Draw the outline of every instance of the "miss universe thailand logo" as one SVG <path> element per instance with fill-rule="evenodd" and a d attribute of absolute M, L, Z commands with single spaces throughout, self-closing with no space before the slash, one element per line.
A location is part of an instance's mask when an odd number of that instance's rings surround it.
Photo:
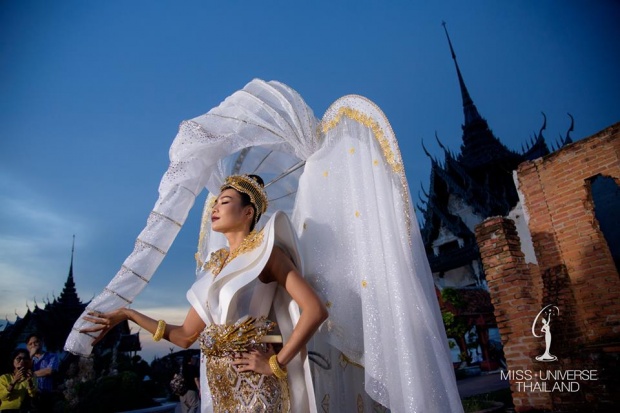
<path fill-rule="evenodd" d="M 541 355 L 536 357 L 536 361 L 549 362 L 557 360 L 556 356 L 550 354 L 550 348 L 552 339 L 551 330 L 551 323 L 552 317 L 557 317 L 559 314 L 559 307 L 552 305 L 547 305 L 538 313 L 532 324 L 532 329 L 531 329 L 533 336 L 539 338 L 544 336 L 545 340 L 545 352 Z"/>
<path fill-rule="evenodd" d="M 557 369 L 553 370 L 551 366 L 546 368 L 541 366 L 539 370 L 524 369 L 500 371 L 500 376 L 501 380 L 509 380 L 516 385 L 518 392 L 536 392 L 549 393 L 553 392 L 568 393 L 580 392 L 580 387 L 583 382 L 599 380 L 597 370 L 581 370 L 571 369 L 561 370 Z M 543 354 L 535 357 L 535 361 L 546 362 L 556 361 L 558 358 L 550 353 L 552 338 L 551 330 L 553 321 L 559 316 L 559 308 L 554 305 L 547 305 L 539 312 L 532 323 L 531 330 L 534 337 L 539 338 L 545 337 L 545 350 Z"/>

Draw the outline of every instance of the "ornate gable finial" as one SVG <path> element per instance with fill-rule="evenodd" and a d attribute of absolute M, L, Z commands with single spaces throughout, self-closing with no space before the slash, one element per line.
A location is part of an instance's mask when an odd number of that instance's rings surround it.
<path fill-rule="evenodd" d="M 569 113 L 567 113 L 571 120 L 571 123 L 569 128 L 566 133 L 566 136 L 563 141 L 563 145 L 561 146 L 564 146 L 573 142 L 572 138 L 570 136 L 570 132 L 574 131 L 574 120 L 573 116 Z"/>

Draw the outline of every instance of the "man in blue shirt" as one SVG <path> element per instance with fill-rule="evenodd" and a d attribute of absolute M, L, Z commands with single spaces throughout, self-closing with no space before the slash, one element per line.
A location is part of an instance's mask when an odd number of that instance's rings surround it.
<path fill-rule="evenodd" d="M 33 370 L 37 383 L 38 395 L 38 399 L 36 403 L 36 412 L 49 412 L 53 411 L 55 390 L 53 376 L 58 370 L 59 361 L 56 355 L 48 352 L 44 352 L 42 339 L 36 334 L 31 334 L 27 339 L 26 343 L 32 359 Z"/>

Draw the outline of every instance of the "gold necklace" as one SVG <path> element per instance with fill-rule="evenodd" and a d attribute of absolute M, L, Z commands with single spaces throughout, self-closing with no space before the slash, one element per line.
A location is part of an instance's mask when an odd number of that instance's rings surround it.
<path fill-rule="evenodd" d="M 257 232 L 255 231 L 250 232 L 243 240 L 241 244 L 231 253 L 225 248 L 220 249 L 211 253 L 209 260 L 206 264 L 206 268 L 211 271 L 214 277 L 215 277 L 221 272 L 224 267 L 239 255 L 252 251 L 262 243 L 263 239 L 263 230 Z"/>

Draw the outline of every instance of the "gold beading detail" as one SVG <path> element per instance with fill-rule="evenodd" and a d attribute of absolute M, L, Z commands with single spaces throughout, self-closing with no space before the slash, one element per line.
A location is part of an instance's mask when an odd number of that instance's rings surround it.
<path fill-rule="evenodd" d="M 211 271 L 214 277 L 218 275 L 226 265 L 238 256 L 251 251 L 258 247 L 263 241 L 263 229 L 257 232 L 255 231 L 250 232 L 244 239 L 240 245 L 231 253 L 225 248 L 220 249 L 211 253 L 209 260 L 205 265 L 206 269 Z"/>
<path fill-rule="evenodd" d="M 384 157 L 394 172 L 398 173 L 402 173 L 404 169 L 401 160 L 394 153 L 388 139 L 386 137 L 379 123 L 377 122 L 371 117 L 359 111 L 349 107 L 343 106 L 338 111 L 334 118 L 327 122 L 323 123 L 322 129 L 323 133 L 326 133 L 338 125 L 342 118 L 344 116 L 356 121 L 369 128 L 372 132 L 379 144 L 383 153 Z M 351 148 L 350 153 L 354 153 L 354 148 Z"/>
<path fill-rule="evenodd" d="M 390 143 L 379 123 L 369 116 L 361 112 L 350 107 L 341 106 L 334 117 L 328 120 L 331 107 L 326 112 L 321 123 L 320 128 L 324 134 L 336 127 L 344 116 L 356 121 L 371 129 L 383 152 L 384 157 L 394 173 L 397 173 L 400 177 L 401 189 L 400 193 L 404 206 L 404 214 L 407 228 L 409 245 L 412 245 L 411 233 L 412 219 L 410 215 L 409 188 L 408 188 L 403 164 L 398 145 L 392 150 Z M 394 133 L 388 121 L 377 106 L 369 100 L 360 96 L 352 95 L 349 97 L 360 99 L 364 101 L 376 109 L 381 115 L 385 121 L 388 130 L 388 134 L 394 136 Z"/>
<path fill-rule="evenodd" d="M 197 268 L 203 268 L 204 263 L 201 259 L 202 252 L 204 249 L 204 245 L 207 240 L 207 231 L 210 226 L 212 210 L 217 198 L 215 195 L 210 193 L 205 201 L 201 222 L 199 238 L 197 252 L 195 253 L 195 257 L 197 264 Z"/>
<path fill-rule="evenodd" d="M 261 340 L 271 331 L 276 327 L 276 323 L 267 319 L 264 316 L 259 318 L 249 317 L 242 321 L 240 320 L 233 324 L 217 325 L 219 324 L 212 324 L 206 327 L 200 335 L 199 341 L 201 350 L 206 357 L 221 357 L 232 356 L 237 353 L 248 351 L 249 348 L 261 344 Z"/>

